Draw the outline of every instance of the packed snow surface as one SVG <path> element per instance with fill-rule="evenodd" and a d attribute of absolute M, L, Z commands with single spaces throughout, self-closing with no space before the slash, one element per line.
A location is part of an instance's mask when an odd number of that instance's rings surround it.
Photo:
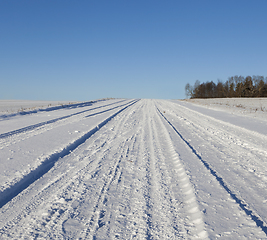
<path fill-rule="evenodd" d="M 124 99 L 106 100 L 67 104 L 63 107 L 46 108 L 17 114 L 5 112 L 0 117 L 0 239 L 267 239 L 267 116 L 265 99 L 252 99 L 242 102 L 243 110 L 238 107 L 235 99 L 199 101 L 154 100 Z M 261 110 L 253 111 L 252 106 Z"/>

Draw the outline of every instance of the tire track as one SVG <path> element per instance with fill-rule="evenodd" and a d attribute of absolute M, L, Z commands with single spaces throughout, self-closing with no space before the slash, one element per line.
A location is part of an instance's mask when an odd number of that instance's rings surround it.
<path fill-rule="evenodd" d="M 178 114 L 174 112 L 169 115 L 176 119 L 178 118 L 181 123 L 181 126 L 185 126 L 187 132 L 192 136 L 197 135 L 194 139 L 194 145 L 199 147 L 199 155 L 203 154 L 208 157 L 201 142 L 201 139 L 206 139 L 208 143 L 210 152 L 214 152 L 218 157 L 211 160 L 210 165 L 214 164 L 221 169 L 225 169 L 226 166 L 231 167 L 232 173 L 230 177 L 225 171 L 221 172 L 225 179 L 234 179 L 236 180 L 231 182 L 233 190 L 237 192 L 243 187 L 237 182 L 246 181 L 246 190 L 242 193 L 244 200 L 254 204 L 252 208 L 259 209 L 262 205 L 262 201 L 256 201 L 265 196 L 259 196 L 259 192 L 264 192 L 267 187 L 267 163 L 265 160 L 267 156 L 267 136 L 227 123 L 193 111 L 187 112 L 182 107 Z M 258 211 L 262 218 L 266 221 L 267 215 L 262 211 Z M 182 117 L 178 115 L 181 114 L 187 118 Z M 201 117 L 201 122 L 198 121 L 199 117 Z"/>
<path fill-rule="evenodd" d="M 133 193 L 138 190 L 136 185 L 130 180 L 136 179 L 129 177 L 134 175 L 135 172 L 133 166 L 136 162 L 136 156 L 131 154 L 134 149 L 139 149 L 137 146 L 138 138 L 141 128 L 139 124 L 141 120 L 131 119 L 129 117 L 121 123 L 116 125 L 123 125 L 124 130 L 126 128 L 128 132 L 126 135 L 128 139 L 123 138 L 120 146 L 112 146 L 117 149 L 112 158 L 118 159 L 119 163 L 116 167 L 117 171 L 113 176 L 110 182 L 108 182 L 108 186 L 103 184 L 103 189 L 105 186 L 105 191 L 103 192 L 103 196 L 98 197 L 99 201 L 95 204 L 95 208 L 91 217 L 91 222 L 85 224 L 89 227 L 82 232 L 80 239 L 109 239 L 113 238 L 122 239 L 130 239 L 134 238 L 135 227 L 136 224 L 133 218 L 133 206 L 135 202 L 133 199 L 137 196 Z M 134 113 L 142 111 L 143 106 L 142 104 L 140 109 L 134 109 Z M 125 130 L 122 132 L 125 136 Z"/>
<path fill-rule="evenodd" d="M 123 163 L 126 161 L 132 164 L 134 160 L 129 160 L 131 148 L 132 150 L 136 144 L 137 138 L 136 140 L 139 131 L 135 131 L 135 127 L 138 123 L 135 119 L 131 120 L 130 115 L 139 111 L 140 107 L 142 109 L 143 105 L 141 104 L 138 109 L 134 109 L 132 112 L 115 124 L 118 128 L 117 137 L 121 138 L 119 146 L 113 145 L 111 149 L 107 148 L 108 151 L 117 149 L 111 159 L 117 159 L 117 162 L 116 162 L 102 186 L 101 190 L 97 197 L 98 200 L 94 203 L 94 207 L 89 218 L 91 220 L 85 223 L 86 227 L 80 234 L 80 239 L 96 239 L 102 236 L 116 236 L 118 237 L 122 235 L 126 236 L 131 236 L 131 233 L 124 231 L 120 232 L 119 229 L 123 229 L 123 219 L 127 218 L 127 215 L 124 215 L 125 209 L 129 209 L 129 199 L 123 199 L 126 201 L 121 201 L 120 196 L 125 194 L 124 190 L 129 191 L 129 188 L 122 185 L 123 178 L 122 174 L 122 170 L 125 171 Z M 98 159 L 104 159 L 104 155 L 100 154 L 96 154 Z M 114 187 L 116 190 L 116 197 L 109 193 L 110 191 L 114 191 Z M 115 137 L 109 141 L 116 142 Z M 111 207 L 110 204 L 112 205 L 112 213 L 109 212 Z M 115 210 L 117 208 L 122 209 L 119 212 Z M 109 151 L 108 156 L 112 155 Z M 125 142 L 125 136 L 128 136 L 126 140 Z"/>
<path fill-rule="evenodd" d="M 155 150 L 153 144 L 152 134 L 151 123 L 151 114 L 150 112 L 151 110 L 148 106 L 148 114 L 147 125 L 148 131 L 147 136 L 148 134 L 148 139 L 146 143 L 148 152 L 147 162 L 146 169 L 146 191 L 144 196 L 146 203 L 146 212 L 145 210 L 147 217 L 146 222 L 147 224 L 146 239 L 153 239 L 158 237 L 157 228 L 154 218 L 155 218 L 155 208 L 154 199 L 157 197 L 155 196 L 159 190 L 158 185 L 155 178 Z"/>
<path fill-rule="evenodd" d="M 119 157 L 116 161 L 114 165 L 108 174 L 100 191 L 96 204 L 93 209 L 92 215 L 89 222 L 86 225 L 85 231 L 82 231 L 79 235 L 79 239 L 88 239 L 88 238 L 92 239 L 98 230 L 106 224 L 102 220 L 105 216 L 105 212 L 103 209 L 103 207 L 106 201 L 107 201 L 106 196 L 108 191 L 110 187 L 113 182 L 119 179 L 121 173 L 120 172 L 120 164 L 122 160 L 126 158 L 128 148 L 126 146 L 128 141 L 130 141 L 133 139 L 127 139 L 120 148 Z M 134 136 L 131 137 L 134 138 Z"/>
<path fill-rule="evenodd" d="M 20 193 L 25 189 L 31 184 L 33 183 L 41 177 L 51 169 L 58 160 L 58 159 L 62 158 L 66 156 L 75 149 L 82 144 L 95 133 L 112 119 L 127 108 L 131 106 L 137 102 L 139 100 L 136 100 L 131 102 L 127 105 L 118 111 L 102 122 L 85 134 L 81 137 L 77 139 L 64 148 L 62 151 L 55 153 L 51 155 L 44 160 L 42 164 L 25 176 L 19 181 L 13 185 L 9 188 L 6 189 L 0 193 L 0 208 L 1 208 L 7 203 Z"/>
<path fill-rule="evenodd" d="M 64 120 L 68 118 L 82 114 L 93 110 L 105 107 L 122 102 L 126 101 L 127 100 L 123 100 L 117 102 L 89 109 L 75 113 L 65 116 L 53 119 L 43 122 L 25 127 L 19 129 L 4 133 L 0 134 L 0 139 L 3 138 L 9 137 L 17 134 L 26 132 L 32 130 L 33 130 L 42 126 L 51 124 L 59 121 Z M 98 113 L 86 116 L 87 117 L 102 113 L 116 108 L 121 106 L 118 106 Z M 122 106 L 127 104 L 128 103 L 121 105 Z"/>
<path fill-rule="evenodd" d="M 187 108 L 183 106 L 179 106 L 179 110 L 180 116 L 175 112 L 173 110 L 170 114 L 179 119 L 179 120 L 183 120 L 187 124 L 193 127 L 200 132 L 204 132 L 209 134 L 211 136 L 216 136 L 217 141 L 215 142 L 220 142 L 222 145 L 227 139 L 227 143 L 235 145 L 235 148 L 242 146 L 242 149 L 245 149 L 259 155 L 261 157 L 267 157 L 266 144 L 265 145 L 267 139 L 266 136 L 257 132 L 240 127 L 232 124 L 203 114 Z M 198 118 L 201 117 L 202 119 L 202 124 L 199 124 Z M 177 108 L 179 104 L 176 104 L 169 102 L 171 104 Z M 239 132 L 237 134 L 232 130 L 234 129 Z M 181 113 L 188 118 L 181 117 Z M 203 127 L 203 122 L 205 124 Z M 190 115 L 187 113 L 190 112 Z"/>
<path fill-rule="evenodd" d="M 153 151 L 151 148 L 151 135 L 149 135 L 150 131 L 149 114 L 149 108 L 145 102 L 143 107 L 142 120 L 140 121 L 142 125 L 139 128 L 137 138 L 138 145 L 137 150 L 136 162 L 134 162 L 134 167 L 136 174 L 134 177 L 135 181 L 133 190 L 131 191 L 135 193 L 130 203 L 131 205 L 131 214 L 127 218 L 128 221 L 130 221 L 129 232 L 125 234 L 129 237 L 124 239 L 155 239 L 157 235 L 157 230 L 154 225 L 153 218 L 155 217 L 153 213 L 154 206 L 155 206 L 153 198 L 155 194 L 155 181 L 154 162 L 155 160 L 152 155 Z"/>
<path fill-rule="evenodd" d="M 148 217 L 146 209 L 147 209 L 147 199 L 144 197 L 146 192 L 147 186 L 145 179 L 146 179 L 146 164 L 147 154 L 145 150 L 145 142 L 146 137 L 145 132 L 147 122 L 146 117 L 147 113 L 146 104 L 142 104 L 140 109 L 141 115 L 137 122 L 135 119 L 134 129 L 135 137 L 127 151 L 126 159 L 127 163 L 125 166 L 128 169 L 123 169 L 123 174 L 120 180 L 124 185 L 119 191 L 122 193 L 122 200 L 117 203 L 117 210 L 114 217 L 115 219 L 113 229 L 110 229 L 110 238 L 114 237 L 120 239 L 147 239 L 147 221 Z"/>
<path fill-rule="evenodd" d="M 168 147 L 166 141 L 166 137 L 161 124 L 158 124 L 160 120 L 156 111 L 155 110 L 155 105 L 149 109 L 153 109 L 153 112 L 151 120 L 151 133 L 153 136 L 153 148 L 158 158 L 155 163 L 156 171 L 156 178 L 159 182 L 160 186 L 160 190 L 157 199 L 161 199 L 161 209 L 158 211 L 162 214 L 160 218 L 160 222 L 165 222 L 166 226 L 162 226 L 164 232 L 162 234 L 170 239 L 178 238 L 181 239 L 187 239 L 188 233 L 188 228 L 186 231 L 186 220 L 187 216 L 185 215 L 184 210 L 181 205 L 182 195 L 180 189 L 177 190 L 177 181 L 173 182 L 174 178 L 176 179 L 176 174 L 168 169 L 173 167 L 171 163 L 174 159 L 169 159 L 165 152 Z M 171 230 L 171 232 L 167 232 L 167 230 Z M 176 190 L 176 194 L 175 195 L 174 190 Z M 163 236 L 158 236 L 160 238 Z"/>
<path fill-rule="evenodd" d="M 19 112 L 19 109 L 17 113 L 9 113 L 11 114 L 5 113 L 1 115 L 0 114 L 0 119 L 10 118 L 19 115 L 24 115 L 33 114 L 39 112 L 49 112 L 62 109 L 64 108 L 68 108 L 68 109 L 85 107 L 90 106 L 94 103 L 101 101 L 105 101 L 105 99 L 101 100 L 99 100 L 84 102 L 69 104 L 61 104 L 57 106 L 42 108 L 44 106 L 40 106 L 39 105 L 39 109 L 31 110 L 29 110 L 32 107 L 26 108 L 24 111 Z M 36 106 L 37 107 L 38 109 L 38 106 Z"/>
<path fill-rule="evenodd" d="M 102 114 L 120 107 L 122 107 L 133 102 L 134 102 L 134 100 L 124 104 L 120 105 L 103 111 L 94 113 L 86 116 L 84 116 L 84 113 L 93 110 L 93 109 L 86 110 L 78 113 L 76 113 L 66 116 L 48 121 L 26 127 L 25 130 L 20 131 L 2 138 L 2 140 L 0 136 L 0 141 L 1 145 L 0 149 L 2 149 L 11 145 L 17 144 L 17 143 L 25 140 L 31 137 L 38 135 L 56 128 L 57 127 L 63 126 L 72 123 L 78 122 L 86 118 Z M 118 102 L 110 104 L 103 106 L 102 106 L 95 108 L 94 109 L 96 109 L 108 106 L 114 104 Z M 74 118 L 70 123 L 70 118 L 71 118 L 74 117 Z M 5 141 L 8 137 L 9 141 Z M 22 137 L 18 138 L 21 134 Z M 76 117 L 79 116 L 79 118 Z M 31 127 L 34 126 L 33 128 Z"/>
<path fill-rule="evenodd" d="M 129 144 L 136 141 L 136 132 L 133 136 L 131 132 L 129 137 L 125 140 L 125 138 L 122 138 L 119 145 L 112 146 L 112 148 L 119 149 L 119 153 L 116 149 L 115 155 L 118 156 L 116 161 L 109 171 L 108 175 L 106 176 L 100 191 L 99 192 L 97 197 L 97 201 L 94 203 L 94 207 L 92 211 L 91 216 L 89 221 L 84 223 L 86 227 L 79 235 L 81 239 L 93 238 L 101 228 L 105 225 L 104 220 L 106 218 L 105 213 L 104 207 L 107 203 L 107 195 L 109 190 L 111 186 L 115 182 L 120 182 L 121 172 L 120 167 L 122 160 L 126 159 L 129 152 Z M 116 135 L 109 141 L 115 141 L 114 139 L 120 137 L 121 129 L 122 131 L 122 126 L 125 127 L 129 121 L 130 114 L 121 119 L 116 124 L 118 127 Z M 106 144 L 101 144 L 100 152 L 96 153 L 97 158 L 96 162 L 103 162 L 103 159 L 105 159 L 105 154 L 111 154 L 105 152 L 109 150 L 109 146 L 105 145 Z M 98 175 L 98 171 L 96 168 L 96 175 Z M 124 130 L 123 132 L 124 136 L 126 134 Z M 94 173 L 89 173 L 94 176 Z"/>
<path fill-rule="evenodd" d="M 102 238 L 105 236 L 120 238 L 122 234 L 123 235 L 128 237 L 124 239 L 132 239 L 133 231 L 135 231 L 131 228 L 134 221 L 132 218 L 133 214 L 127 215 L 124 211 L 128 212 L 133 204 L 132 199 L 127 195 L 125 195 L 124 189 L 131 194 L 133 194 L 134 189 L 130 190 L 130 188 L 121 184 L 121 182 L 125 180 L 121 173 L 126 170 L 123 167 L 122 160 L 124 164 L 126 160 L 129 164 L 133 164 L 133 159 L 129 160 L 131 157 L 130 152 L 136 144 L 138 134 L 141 129 L 140 127 L 136 132 L 135 126 L 139 125 L 134 118 L 133 122 L 129 121 L 129 115 L 120 123 L 116 125 L 125 127 L 130 135 L 125 142 L 125 136 L 122 138 L 122 142 L 120 147 L 112 146 L 120 150 L 119 154 L 117 149 L 115 155 L 119 157 L 113 169 L 116 168 L 116 172 L 110 176 L 109 180 L 106 185 L 104 184 L 101 191 L 103 194 L 98 197 L 98 201 L 95 205 L 93 213 L 91 217 L 90 222 L 86 223 L 87 227 L 81 234 L 79 239 L 93 239 Z M 116 191 L 116 200 L 108 200 L 108 195 L 111 199 L 113 194 L 109 195 L 110 190 L 115 187 Z M 121 211 L 115 210 L 107 216 L 106 209 L 110 209 L 110 203 L 116 209 L 117 207 Z M 135 108 L 134 113 L 142 111 L 143 106 L 141 103 L 140 110 Z M 130 229 L 127 232 L 125 228 L 126 219 Z M 127 199 L 121 198 L 125 201 L 121 201 L 120 196 L 124 195 Z M 121 132 L 123 135 L 126 135 L 125 130 Z M 108 226 L 104 226 L 106 222 L 108 222 Z"/>
<path fill-rule="evenodd" d="M 186 213 L 189 217 L 190 221 L 188 222 L 186 227 L 191 237 L 198 239 L 208 239 L 208 235 L 205 229 L 205 226 L 202 218 L 202 214 L 199 208 L 195 195 L 195 191 L 192 185 L 180 160 L 179 155 L 175 150 L 174 146 L 168 131 L 162 121 L 163 120 L 159 114 L 160 112 L 155 104 L 155 108 L 159 111 L 155 114 L 158 119 L 158 122 L 160 126 L 159 129 L 162 129 L 163 135 L 167 145 L 166 149 L 170 154 L 170 159 L 167 160 L 170 162 L 170 165 L 173 166 L 177 179 L 176 183 L 177 183 L 181 192 L 182 198 L 182 205 L 185 207 Z M 177 188 L 174 185 L 173 188 Z M 180 199 L 175 199 L 178 201 Z"/>
<path fill-rule="evenodd" d="M 30 217 L 40 205 L 45 203 L 43 202 L 55 202 L 55 201 L 49 198 L 50 194 L 53 199 L 55 195 L 59 195 L 58 190 L 65 192 L 61 194 L 56 201 L 56 203 L 53 203 L 48 212 L 48 217 L 45 217 L 43 221 L 38 220 L 40 228 L 44 226 L 48 226 L 54 217 L 60 216 L 58 220 L 60 225 L 64 224 L 60 223 L 60 219 L 64 219 L 66 215 L 68 219 L 72 219 L 75 215 L 75 211 L 77 212 L 79 204 L 77 206 L 76 199 L 84 199 L 90 189 L 85 188 L 84 182 L 89 181 L 87 176 L 97 176 L 100 166 L 100 161 L 107 153 L 113 140 L 119 137 L 123 143 L 124 138 L 121 138 L 121 126 L 125 125 L 133 111 L 129 107 L 130 113 L 126 117 L 120 118 L 113 125 L 115 126 L 112 131 L 110 130 L 111 135 L 106 136 L 104 135 L 95 135 L 95 140 L 87 146 L 83 145 L 82 149 L 89 149 L 83 151 L 82 155 L 77 155 L 74 160 L 72 154 L 64 156 L 69 158 L 78 170 L 78 171 L 73 172 L 72 168 L 60 166 L 66 162 L 67 166 L 69 161 L 63 159 L 56 165 L 57 169 L 62 169 L 58 174 L 55 169 L 47 175 L 47 180 L 43 179 L 47 174 L 43 175 L 42 182 L 49 182 L 49 185 L 43 188 L 41 183 L 42 190 L 38 194 L 32 197 L 31 203 L 26 206 L 24 210 L 7 223 L 0 231 L 3 234 L 9 231 L 20 223 L 20 222 L 25 216 L 29 216 L 29 222 L 37 217 Z M 33 183 L 30 188 L 25 190 L 22 194 L 28 198 L 30 189 L 35 187 Z M 10 216 L 7 212 L 14 207 L 10 207 L 3 210 Z M 69 197 L 73 188 L 73 192 L 74 198 Z M 134 103 L 120 110 L 120 112 L 134 104 Z M 94 142 L 98 142 L 99 147 L 95 147 Z M 99 138 L 104 140 L 104 142 L 99 142 Z M 54 179 L 51 183 L 51 173 Z M 86 157 L 90 151 L 91 152 L 90 156 Z M 117 116 L 112 117 L 119 117 L 118 113 L 117 111 Z M 17 205 L 15 201 L 13 204 Z M 84 220 L 80 219 L 82 223 Z M 26 220 L 23 221 L 27 224 Z M 17 199 L 15 200 L 19 201 L 21 200 Z M 23 227 L 25 225 L 21 223 Z M 96 156 L 98 160 L 95 159 Z M 38 181 L 36 181 L 35 186 Z M 32 229 L 33 233 L 34 229 Z"/>
<path fill-rule="evenodd" d="M 210 164 L 201 157 L 196 150 L 181 134 L 175 127 L 164 115 L 158 108 L 157 109 L 159 113 L 162 117 L 171 127 L 185 143 L 191 150 L 193 154 L 195 154 L 198 159 L 202 162 L 205 167 L 215 178 L 218 182 L 239 206 L 245 213 L 246 215 L 250 216 L 257 226 L 261 228 L 261 229 L 266 235 L 267 237 L 267 225 L 257 213 L 257 212 L 249 207 L 249 205 L 232 190 L 231 190 L 229 186 L 224 179 L 220 176 L 218 172 L 213 169 Z"/>

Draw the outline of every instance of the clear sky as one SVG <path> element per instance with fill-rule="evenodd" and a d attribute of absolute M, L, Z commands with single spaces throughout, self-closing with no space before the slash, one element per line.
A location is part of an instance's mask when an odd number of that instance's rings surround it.
<path fill-rule="evenodd" d="M 188 83 L 193 84 L 197 79 L 201 82 L 222 80 L 226 81 L 228 77 L 236 75 L 260 75 L 267 76 L 267 0 L 150 0 L 13 0 L 0 0 L 0 99 L 58 100 L 83 101 L 108 97 L 123 98 L 146 98 L 179 99 L 185 98 L 184 86 Z"/>

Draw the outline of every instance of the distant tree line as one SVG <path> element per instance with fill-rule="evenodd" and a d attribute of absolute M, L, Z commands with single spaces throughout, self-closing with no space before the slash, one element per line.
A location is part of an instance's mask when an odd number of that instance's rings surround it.
<path fill-rule="evenodd" d="M 224 83 L 219 79 L 216 85 L 213 81 L 209 81 L 201 83 L 197 79 L 193 87 L 188 83 L 185 87 L 187 97 L 194 98 L 224 98 L 229 97 L 227 98 L 236 97 L 267 97 L 267 77 L 261 76 L 249 76 L 245 77 L 236 75 L 228 78 L 228 80 Z"/>

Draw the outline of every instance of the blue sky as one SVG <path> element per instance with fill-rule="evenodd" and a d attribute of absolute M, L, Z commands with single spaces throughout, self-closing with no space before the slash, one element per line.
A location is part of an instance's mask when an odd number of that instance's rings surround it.
<path fill-rule="evenodd" d="M 83 101 L 108 97 L 123 98 L 145 98 L 178 99 L 186 98 L 184 88 L 187 83 L 193 84 L 197 79 L 203 82 L 220 79 L 226 81 L 228 77 L 236 75 L 260 75 L 267 76 L 267 0 L 225 0 L 221 1 L 213 0 L 170 0 L 166 1 L 150 0 L 113 0 L 78 0 L 0 0 L 0 99 L 58 100 Z"/>

